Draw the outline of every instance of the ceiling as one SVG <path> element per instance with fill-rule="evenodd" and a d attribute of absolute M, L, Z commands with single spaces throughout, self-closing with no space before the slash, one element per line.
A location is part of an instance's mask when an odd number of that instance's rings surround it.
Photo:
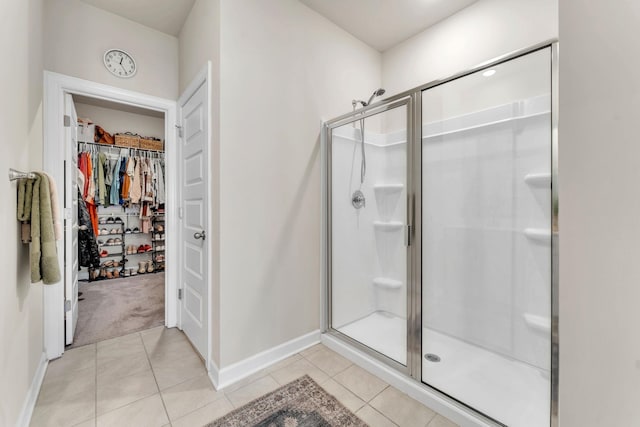
<path fill-rule="evenodd" d="M 152 28 L 167 34 L 177 36 L 193 5 L 196 0 L 82 0 L 83 2 Z"/>
<path fill-rule="evenodd" d="M 303 3 L 367 44 L 382 52 L 450 16 L 478 0 L 299 0 Z"/>

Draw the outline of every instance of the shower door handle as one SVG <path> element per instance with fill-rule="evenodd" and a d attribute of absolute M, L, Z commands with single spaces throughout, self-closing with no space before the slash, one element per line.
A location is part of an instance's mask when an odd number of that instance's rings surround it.
<path fill-rule="evenodd" d="M 198 232 L 194 233 L 193 237 L 196 239 L 202 239 L 204 241 L 206 237 L 206 235 L 205 230 L 202 230 L 202 232 Z"/>

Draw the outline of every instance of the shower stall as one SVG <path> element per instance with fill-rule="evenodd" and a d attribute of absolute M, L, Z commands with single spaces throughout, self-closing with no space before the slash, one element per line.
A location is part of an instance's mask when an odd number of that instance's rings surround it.
<path fill-rule="evenodd" d="M 512 54 L 447 79 L 433 82 L 335 118 L 324 124 L 325 220 L 325 333 L 341 343 L 421 384 L 420 388 L 489 423 L 519 427 L 551 426 L 557 422 L 557 247 L 558 243 L 557 156 L 557 43 L 549 42 Z M 364 154 L 366 158 L 366 176 L 361 175 Z M 354 202 L 354 193 L 362 199 L 359 207 Z"/>

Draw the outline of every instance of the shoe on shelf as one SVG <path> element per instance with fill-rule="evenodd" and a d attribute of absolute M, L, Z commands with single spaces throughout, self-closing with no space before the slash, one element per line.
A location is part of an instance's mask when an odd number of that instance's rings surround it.
<path fill-rule="evenodd" d="M 150 259 L 148 262 L 147 260 L 147 265 L 146 272 L 148 273 L 152 273 L 154 270 L 153 262 Z"/>
<path fill-rule="evenodd" d="M 147 244 L 144 245 L 145 249 L 145 252 L 149 252 L 153 250 L 152 246 L 151 246 Z"/>
<path fill-rule="evenodd" d="M 157 224 L 156 226 L 156 230 L 159 232 L 162 232 L 164 228 L 163 227 L 161 224 Z"/>
<path fill-rule="evenodd" d="M 101 268 L 99 276 L 102 278 L 106 278 L 107 272 L 106 268 Z"/>
<path fill-rule="evenodd" d="M 115 217 L 114 219 L 114 223 L 123 223 L 123 220 L 119 217 Z"/>
<path fill-rule="evenodd" d="M 133 231 L 129 228 L 126 228 L 125 233 L 126 234 L 131 234 L 132 232 Z"/>
<path fill-rule="evenodd" d="M 122 270 L 122 276 L 125 277 L 129 277 L 131 274 L 130 269 L 126 269 L 126 268 Z"/>
<path fill-rule="evenodd" d="M 104 241 L 101 240 L 97 240 L 97 244 L 101 246 L 102 245 L 104 245 Z"/>
<path fill-rule="evenodd" d="M 130 275 L 133 276 L 137 275 L 138 274 L 135 268 L 130 268 L 129 271 L 130 271 Z"/>
<path fill-rule="evenodd" d="M 146 273 L 146 266 L 147 262 L 145 261 L 141 261 L 143 262 L 139 262 L 139 267 L 137 272 L 140 274 L 142 274 Z"/>
<path fill-rule="evenodd" d="M 105 229 L 101 229 L 99 232 L 100 235 L 105 235 L 110 234 L 109 230 Z"/>
<path fill-rule="evenodd" d="M 112 270 L 107 270 L 106 273 L 106 278 L 108 279 L 112 279 L 113 277 L 113 275 Z"/>
<path fill-rule="evenodd" d="M 103 257 L 109 256 L 108 255 L 109 253 L 105 250 L 103 250 L 100 252 L 100 256 Z"/>
<path fill-rule="evenodd" d="M 120 266 L 120 262 L 116 260 L 114 260 L 113 263 L 113 267 L 118 267 Z"/>
<path fill-rule="evenodd" d="M 140 233 L 140 229 L 137 227 L 135 227 L 132 232 L 135 233 Z"/>
<path fill-rule="evenodd" d="M 106 244 L 107 245 L 113 245 L 114 243 L 114 239 L 110 238 L 111 239 L 107 239 Z"/>
<path fill-rule="evenodd" d="M 116 245 L 120 245 L 122 244 L 122 240 L 119 238 L 115 238 L 114 240 L 114 244 Z"/>
<path fill-rule="evenodd" d="M 114 269 L 113 273 L 113 277 L 115 278 L 119 278 L 120 276 L 120 270 L 118 269 Z"/>
<path fill-rule="evenodd" d="M 107 218 L 101 218 L 98 223 L 101 224 L 106 224 L 107 222 Z"/>
<path fill-rule="evenodd" d="M 142 253 L 146 252 L 146 250 L 145 245 L 140 245 L 137 249 L 137 253 Z"/>
<path fill-rule="evenodd" d="M 109 217 L 108 219 L 107 217 L 106 223 L 109 224 L 113 224 L 115 221 L 113 217 Z"/>

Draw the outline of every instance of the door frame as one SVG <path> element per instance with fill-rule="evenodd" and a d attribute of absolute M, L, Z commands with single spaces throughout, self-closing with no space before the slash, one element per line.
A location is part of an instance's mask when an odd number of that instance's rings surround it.
<path fill-rule="evenodd" d="M 206 164 L 207 184 L 206 200 L 209 204 L 206 226 L 208 238 L 204 240 L 208 256 L 210 260 L 213 252 L 212 244 L 214 235 L 213 218 L 214 211 L 211 206 L 213 182 L 211 173 L 213 165 L 211 152 L 212 148 L 212 125 L 211 121 L 212 101 L 212 64 L 209 60 L 184 90 L 176 103 L 176 127 L 182 127 L 180 110 L 193 95 L 204 85 L 206 86 L 207 98 L 207 115 L 205 126 L 207 133 L 206 139 L 207 143 L 207 160 Z M 213 323 L 213 317 L 211 300 L 213 292 L 212 287 L 213 280 L 212 263 L 206 260 L 208 265 L 207 272 L 207 296 L 205 300 L 207 304 L 207 329 L 206 333 L 207 341 L 205 359 L 205 365 L 208 372 L 217 369 L 213 363 L 212 356 L 213 352 L 211 334 Z M 182 136 L 176 136 L 175 165 L 178 173 L 174 183 L 176 193 L 176 211 L 181 209 L 180 203 L 181 197 L 180 191 L 184 175 L 180 161 L 182 153 Z M 182 241 L 182 228 L 180 215 L 175 215 L 176 242 L 175 246 L 176 256 L 181 257 L 182 253 L 179 246 Z M 177 325 L 182 330 L 182 304 L 176 298 Z M 177 276 L 181 285 L 183 283 L 182 270 L 183 260 L 179 257 Z"/>
<path fill-rule="evenodd" d="M 167 255 L 165 279 L 165 327 L 177 327 L 177 275 L 178 269 L 176 241 L 173 230 L 177 230 L 177 219 L 176 210 L 177 194 L 176 143 L 176 101 L 140 93 L 48 71 L 44 71 L 43 117 L 43 170 L 52 176 L 60 187 L 64 182 L 64 162 L 70 154 L 65 144 L 63 115 L 64 115 L 64 94 L 80 95 L 161 112 L 165 114 L 166 191 L 169 233 L 166 234 L 166 251 Z M 59 283 L 43 286 L 43 341 L 45 354 L 49 360 L 60 357 L 65 352 L 64 303 L 64 276 Z M 64 240 L 59 240 L 57 244 L 58 254 L 64 254 Z M 64 206 L 64 191 L 58 191 L 59 206 Z M 60 268 L 64 272 L 64 256 L 58 256 Z"/>

